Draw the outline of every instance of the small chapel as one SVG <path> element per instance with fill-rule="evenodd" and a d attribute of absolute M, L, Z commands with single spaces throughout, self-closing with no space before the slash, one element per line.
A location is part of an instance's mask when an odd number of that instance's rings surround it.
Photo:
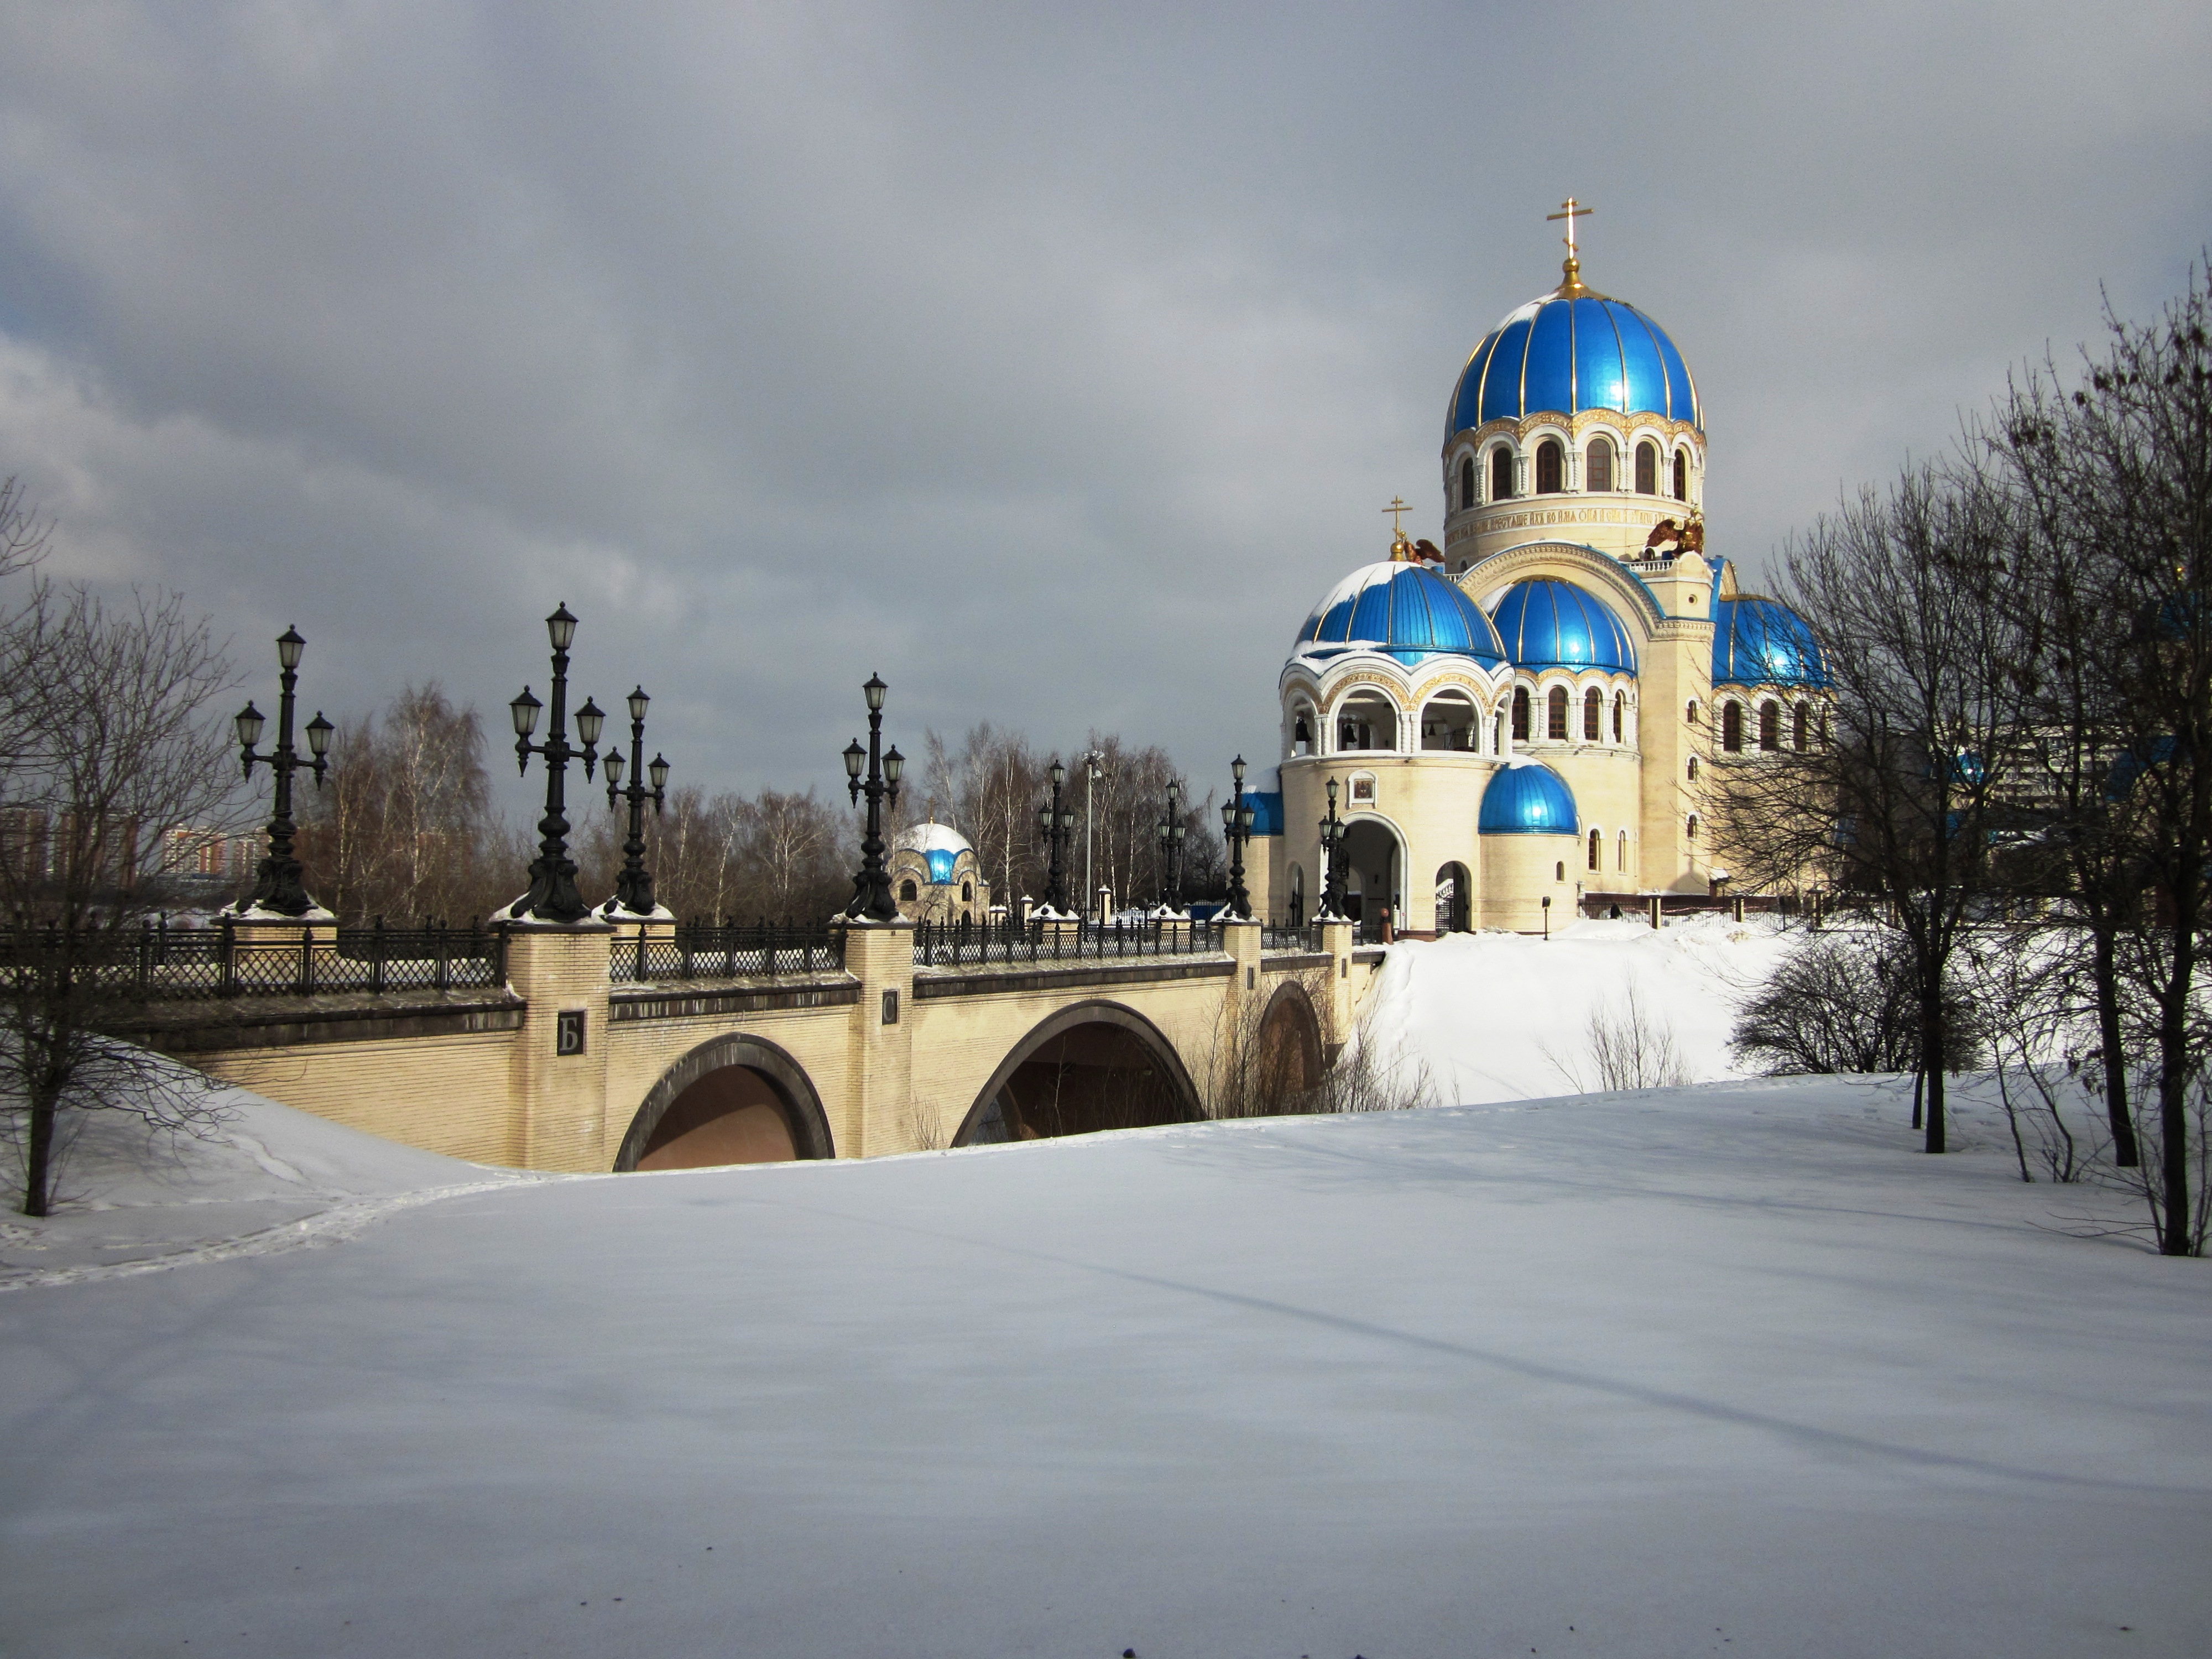
<path fill-rule="evenodd" d="M 1319 826 L 1334 809 L 1343 823 L 1345 908 L 1370 929 L 1385 915 L 1395 931 L 1538 930 L 1588 915 L 1630 914 L 1653 895 L 1717 894 L 1729 878 L 1705 810 L 1710 769 L 1818 742 L 1826 727 L 1827 672 L 1806 622 L 1778 602 L 1739 588 L 1731 562 L 1705 547 L 1705 414 L 1689 363 L 1656 319 L 1583 283 L 1574 225 L 1589 210 L 1569 199 L 1563 281 L 1504 317 L 1475 347 L 1450 391 L 1442 450 L 1443 546 L 1395 531 L 1387 558 L 1350 570 L 1312 608 L 1281 671 L 1279 778 L 1261 794 L 1247 881 L 1271 916 L 1303 921 L 1317 913 L 1327 876 Z"/>

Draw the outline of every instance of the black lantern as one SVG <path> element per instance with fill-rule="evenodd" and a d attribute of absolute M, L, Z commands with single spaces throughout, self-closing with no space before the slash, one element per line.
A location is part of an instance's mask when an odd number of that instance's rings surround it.
<path fill-rule="evenodd" d="M 884 805 L 896 805 L 904 761 L 895 745 L 886 753 L 880 747 L 880 727 L 887 684 L 873 673 L 862 688 L 869 715 L 869 740 L 865 750 L 856 739 L 843 753 L 851 798 L 856 806 L 865 793 L 867 804 L 862 863 L 854 878 L 854 894 L 844 914 L 851 921 L 890 922 L 898 916 L 884 856 L 887 848 L 882 836 Z"/>
<path fill-rule="evenodd" d="M 658 908 L 652 878 L 644 863 L 643 807 L 650 799 L 657 817 L 664 808 L 668 763 L 657 754 L 649 767 L 643 758 L 643 730 L 650 698 L 639 685 L 627 699 L 632 729 L 628 769 L 631 781 L 626 787 L 621 783 L 627 765 L 621 744 L 611 747 L 605 758 L 607 798 L 611 810 L 625 799 L 629 808 L 629 835 L 624 845 L 624 865 L 617 878 L 615 895 L 601 910 L 611 920 L 619 912 L 634 916 L 650 915 Z M 579 728 L 588 738 L 596 735 L 597 726 L 586 728 L 583 711 L 579 711 Z"/>
<path fill-rule="evenodd" d="M 328 769 L 326 755 L 333 727 L 319 711 L 306 730 L 311 757 L 302 760 L 294 745 L 296 678 L 306 641 L 290 626 L 276 641 L 281 670 L 277 740 L 270 754 L 258 753 L 256 746 L 265 727 L 265 719 L 251 702 L 235 718 L 244 776 L 251 778 L 256 763 L 268 765 L 274 777 L 272 817 L 267 827 L 270 851 L 258 866 L 253 892 L 235 907 L 237 915 L 257 911 L 293 918 L 304 917 L 317 908 L 301 883 L 301 867 L 295 854 L 292 783 L 294 772 L 304 767 L 313 772 L 319 789 Z"/>
<path fill-rule="evenodd" d="M 528 759 L 534 753 L 544 757 L 547 776 L 545 810 L 538 825 L 541 836 L 538 857 L 529 866 L 530 890 L 507 909 L 509 918 L 574 924 L 590 914 L 576 886 L 576 866 L 568 855 L 565 839 L 570 825 L 565 816 L 565 774 L 570 759 L 580 758 L 586 779 L 592 777 L 604 714 L 589 699 L 575 712 L 580 748 L 569 744 L 567 736 L 567 671 L 577 622 L 562 604 L 546 620 L 551 649 L 552 696 L 548 736 L 542 744 L 532 740 L 543 707 L 526 687 L 509 705 L 517 738 L 519 773 L 526 775 Z"/>

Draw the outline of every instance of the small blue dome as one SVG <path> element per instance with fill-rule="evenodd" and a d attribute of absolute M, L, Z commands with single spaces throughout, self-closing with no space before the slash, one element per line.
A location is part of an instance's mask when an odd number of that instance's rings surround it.
<path fill-rule="evenodd" d="M 1637 673 L 1637 656 L 1627 629 L 1602 601 L 1568 581 L 1540 577 L 1513 585 L 1491 614 L 1510 659 L 1519 667 L 1534 670 L 1561 666 L 1577 672 L 1592 668 L 1630 674 Z"/>
<path fill-rule="evenodd" d="M 1297 636 L 1297 655 L 1321 659 L 1361 648 L 1382 652 L 1410 665 L 1439 654 L 1462 654 L 1493 669 L 1505 664 L 1505 651 L 1489 618 L 1460 587 L 1424 566 L 1411 562 L 1382 562 L 1357 569 L 1338 584 L 1314 611 Z"/>
<path fill-rule="evenodd" d="M 1646 412 L 1687 422 L 1703 431 L 1702 410 L 1687 365 L 1663 329 L 1632 306 L 1582 289 L 1572 297 L 1557 291 L 1523 306 L 1507 317 L 1475 349 L 1455 386 L 1448 411 L 1446 438 L 1498 418 L 1516 418 L 1540 410 L 1571 414 L 1600 408 L 1626 414 Z"/>
<path fill-rule="evenodd" d="M 1578 834 L 1578 817 L 1572 793 L 1565 781 L 1547 765 L 1533 761 L 1513 761 L 1494 774 L 1486 789 L 1480 805 L 1478 829 L 1480 834 L 1552 834 L 1572 836 Z"/>
<path fill-rule="evenodd" d="M 1714 684 L 1801 686 L 1824 690 L 1830 684 L 1823 656 L 1808 625 L 1797 614 L 1777 601 L 1753 595 L 1717 602 L 1711 678 Z"/>

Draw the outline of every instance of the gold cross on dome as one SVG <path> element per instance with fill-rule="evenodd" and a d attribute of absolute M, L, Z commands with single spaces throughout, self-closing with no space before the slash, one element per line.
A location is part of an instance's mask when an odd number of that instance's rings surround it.
<path fill-rule="evenodd" d="M 1575 219 L 1594 214 L 1594 209 L 1579 204 L 1575 198 L 1570 197 L 1563 203 L 1561 210 L 1547 216 L 1547 222 L 1566 221 L 1566 234 L 1564 239 L 1571 261 L 1578 258 L 1576 237 Z"/>
<path fill-rule="evenodd" d="M 1394 496 L 1393 502 L 1381 510 L 1394 516 L 1394 540 L 1403 540 L 1401 516 L 1403 512 L 1409 509 L 1401 496 Z"/>

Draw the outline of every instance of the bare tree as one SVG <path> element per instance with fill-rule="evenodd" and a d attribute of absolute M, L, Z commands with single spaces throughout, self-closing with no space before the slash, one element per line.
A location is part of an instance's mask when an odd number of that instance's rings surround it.
<path fill-rule="evenodd" d="M 346 921 L 364 922 L 374 917 L 457 919 L 487 915 L 512 894 L 522 874 L 493 811 L 482 723 L 474 708 L 456 708 L 437 682 L 406 686 L 380 717 L 342 723 L 332 742 L 332 781 L 302 802 L 300 848 L 309 890 Z"/>
<path fill-rule="evenodd" d="M 59 588 L 35 577 L 27 599 L 0 619 L 0 715 L 9 732 L 8 766 L 0 778 L 0 817 L 17 832 L 0 839 L 0 894 L 11 923 L 0 974 L 0 1053 L 12 1085 L 6 1110 L 22 1165 L 22 1211 L 36 1217 L 51 1212 L 57 1171 L 73 1124 L 91 1110 L 122 1111 L 171 1129 L 204 1129 L 216 1115 L 212 1084 L 109 1033 L 136 995 L 136 977 L 118 969 L 136 955 L 143 921 L 169 899 L 171 830 L 202 828 L 222 817 L 231 790 L 229 732 L 210 718 L 215 701 L 236 683 L 204 620 L 188 615 L 179 596 L 137 592 L 111 607 L 82 587 Z M 0 541 L 34 555 L 38 549 L 0 528 Z M 7 511 L 21 515 L 21 497 L 9 494 Z"/>
<path fill-rule="evenodd" d="M 1962 936 L 1992 891 L 1986 848 L 2019 721 L 2012 670 L 2020 655 L 1997 594 L 2016 529 L 2013 497 L 1985 469 L 1966 462 L 1909 469 L 1886 494 L 1864 491 L 1785 550 L 1784 599 L 1809 622 L 1820 641 L 1830 684 L 1830 731 L 1809 746 L 1716 757 L 1711 790 L 1724 842 L 1752 883 L 1787 890 L 1826 878 L 1839 904 L 1892 931 L 1902 952 L 1920 1026 L 1917 1052 L 1933 1061 L 1951 1053 L 1948 987 Z M 1947 1147 L 1945 1074 L 1939 1063 L 1927 1073 L 1926 1151 Z"/>
<path fill-rule="evenodd" d="M 1802 935 L 1789 957 L 1741 1006 L 1729 1042 L 1738 1058 L 1770 1075 L 1918 1073 L 1929 1069 L 1920 1047 L 1923 1039 L 1911 961 L 1898 939 L 1887 929 L 1850 927 Z M 1931 1068 L 1955 1072 L 1972 1067 L 1978 1056 L 1973 1003 L 1953 975 L 1943 1025 L 1950 1048 Z"/>
<path fill-rule="evenodd" d="M 2196 1034 L 2202 932 L 2212 902 L 2212 276 L 2200 262 L 2185 294 L 2148 325 L 2108 319 L 2108 338 L 2069 389 L 2051 368 L 2017 386 L 2002 410 L 1994 446 L 2013 462 L 2018 492 L 2030 503 L 2051 608 L 2064 581 L 2081 620 L 2045 629 L 2021 654 L 2042 696 L 2036 708 L 2045 732 L 2054 729 L 2085 775 L 2057 833 L 2081 840 L 2088 859 L 2068 893 L 2097 936 L 2110 935 L 2112 977 L 2128 976 L 2154 1012 L 2144 1040 L 2154 1061 L 2156 1122 L 2135 1126 L 2157 1146 L 2158 1176 L 2144 1184 L 2162 1253 L 2199 1254 L 2205 1247 L 2203 1194 L 2191 1197 L 2191 1168 L 2202 1164 L 2203 1048 Z M 2118 985 L 2100 989 L 2104 1079 L 2117 1141 L 2130 1121 Z"/>

